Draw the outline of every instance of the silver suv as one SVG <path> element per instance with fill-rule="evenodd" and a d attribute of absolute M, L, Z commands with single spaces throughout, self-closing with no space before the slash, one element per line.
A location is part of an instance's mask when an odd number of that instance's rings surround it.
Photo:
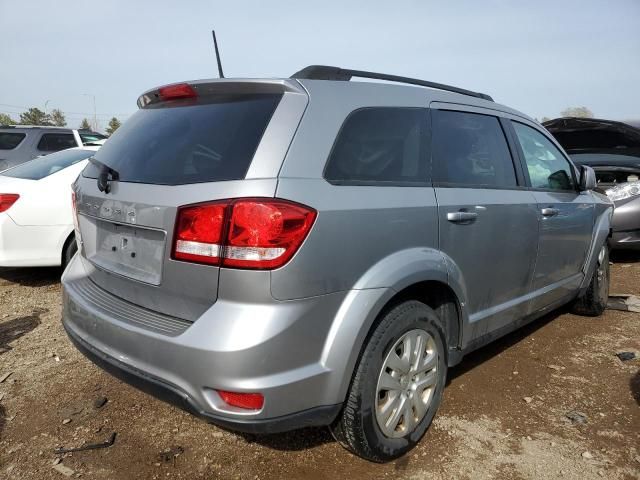
<path fill-rule="evenodd" d="M 108 137 L 96 132 L 82 129 L 78 130 L 61 127 L 43 126 L 4 126 L 0 125 L 0 171 L 20 164 L 38 157 L 69 148 L 80 147 L 104 140 Z"/>
<path fill-rule="evenodd" d="M 372 461 L 388 461 L 410 450 L 426 432 L 440 403 L 448 369 L 461 361 L 463 355 L 568 302 L 576 311 L 591 315 L 602 314 L 608 294 L 608 240 L 613 204 L 594 190 L 594 171 L 575 167 L 553 138 L 536 121 L 481 94 L 449 86 L 395 76 L 315 66 L 278 80 L 224 79 L 173 84 L 144 92 L 138 100 L 139 110 L 111 137 L 73 186 L 80 251 L 64 272 L 64 326 L 76 346 L 95 362 L 117 376 L 222 426 L 246 432 L 275 432 L 328 424 L 338 441 L 357 454 Z M 397 82 L 350 82 L 354 76 Z"/>

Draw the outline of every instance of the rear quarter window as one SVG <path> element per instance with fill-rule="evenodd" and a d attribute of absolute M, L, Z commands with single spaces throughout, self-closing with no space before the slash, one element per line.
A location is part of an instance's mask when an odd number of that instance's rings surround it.
<path fill-rule="evenodd" d="M 206 103 L 193 104 L 189 101 L 177 101 L 152 106 L 139 110 L 124 123 L 95 155 L 96 159 L 117 171 L 121 182 L 174 185 L 241 179 L 245 177 L 261 138 L 281 98 L 282 94 L 242 94 L 207 97 Z M 97 178 L 98 168 L 91 163 L 83 172 L 84 177 Z"/>
<path fill-rule="evenodd" d="M 11 132 L 0 132 L 0 150 L 11 150 L 16 148 L 23 140 L 27 135 L 23 133 Z"/>
<path fill-rule="evenodd" d="M 373 107 L 360 109 L 351 113 L 344 123 L 337 137 L 325 168 L 324 178 L 333 184 L 346 185 L 360 185 L 377 184 L 382 185 L 423 184 L 430 181 L 429 174 L 427 149 L 427 110 L 419 108 Z"/>

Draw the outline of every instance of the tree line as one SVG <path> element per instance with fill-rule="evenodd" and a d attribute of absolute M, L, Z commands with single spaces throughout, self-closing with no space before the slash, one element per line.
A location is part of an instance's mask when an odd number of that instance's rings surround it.
<path fill-rule="evenodd" d="M 20 114 L 19 121 L 14 120 L 10 115 L 4 113 L 0 113 L 0 125 L 31 125 L 50 126 L 67 127 L 67 122 L 66 117 L 62 111 L 58 109 L 54 109 L 48 114 L 35 106 Z M 122 124 L 116 117 L 111 117 L 105 132 L 109 135 L 113 134 Z M 78 128 L 83 129 L 91 130 L 92 126 L 87 118 L 83 118 Z"/>

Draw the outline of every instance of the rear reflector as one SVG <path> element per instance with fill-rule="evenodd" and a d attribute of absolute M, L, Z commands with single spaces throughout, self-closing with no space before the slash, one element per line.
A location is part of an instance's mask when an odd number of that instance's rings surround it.
<path fill-rule="evenodd" d="M 168 85 L 163 87 L 158 88 L 158 94 L 161 100 L 167 100 L 180 99 L 193 98 L 197 97 L 197 92 L 188 83 L 183 83 L 179 84 Z"/>
<path fill-rule="evenodd" d="M 305 206 L 279 199 L 245 198 L 183 207 L 178 210 L 173 255 L 174 259 L 238 268 L 259 269 L 271 269 L 281 267 L 294 255 L 310 230 L 316 217 L 316 211 Z"/>
<path fill-rule="evenodd" d="M 263 407 L 264 401 L 263 395 L 258 393 L 244 393 L 221 391 L 217 391 L 223 401 L 228 405 L 244 409 L 255 410 L 259 410 Z"/>
<path fill-rule="evenodd" d="M 6 211 L 19 199 L 19 195 L 17 194 L 0 194 L 0 212 L 2 212 Z"/>

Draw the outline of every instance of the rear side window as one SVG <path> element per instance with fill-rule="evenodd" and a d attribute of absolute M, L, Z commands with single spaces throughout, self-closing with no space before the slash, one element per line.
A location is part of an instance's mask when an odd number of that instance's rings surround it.
<path fill-rule="evenodd" d="M 7 132 L 0 132 L 0 150 L 11 150 L 17 147 L 22 141 L 25 137 L 27 135 L 23 133 Z"/>
<path fill-rule="evenodd" d="M 36 148 L 41 151 L 54 152 L 70 148 L 77 147 L 77 143 L 73 134 L 68 134 L 51 133 L 47 134 L 43 134 Z"/>
<path fill-rule="evenodd" d="M 238 95 L 219 95 L 207 98 L 207 103 L 191 104 L 187 101 L 178 101 L 151 106 L 137 111 L 116 131 L 94 157 L 118 172 L 120 181 L 126 182 L 173 185 L 244 179 L 262 136 L 281 98 L 281 94 Z M 83 175 L 95 179 L 99 170 L 91 163 L 84 171 Z"/>
<path fill-rule="evenodd" d="M 88 158 L 96 152 L 89 150 L 80 150 L 72 149 L 54 153 L 41 157 L 32 160 L 14 167 L 1 173 L 5 176 L 26 179 L 39 180 L 84 160 Z"/>
<path fill-rule="evenodd" d="M 517 186 L 516 174 L 513 162 L 504 133 L 498 119 L 494 116 L 463 112 L 439 110 L 432 110 L 432 157 L 435 182 L 451 185 L 507 188 Z"/>
<path fill-rule="evenodd" d="M 558 190 L 574 190 L 574 184 L 571 165 L 554 144 L 541 133 L 530 127 L 517 122 L 512 123 L 523 152 L 532 188 Z"/>
<path fill-rule="evenodd" d="M 424 183 L 430 181 L 427 156 L 425 150 L 427 110 L 419 108 L 407 108 L 381 107 L 356 110 L 345 121 L 336 140 L 325 169 L 324 177 L 332 183 L 343 184 Z"/>

